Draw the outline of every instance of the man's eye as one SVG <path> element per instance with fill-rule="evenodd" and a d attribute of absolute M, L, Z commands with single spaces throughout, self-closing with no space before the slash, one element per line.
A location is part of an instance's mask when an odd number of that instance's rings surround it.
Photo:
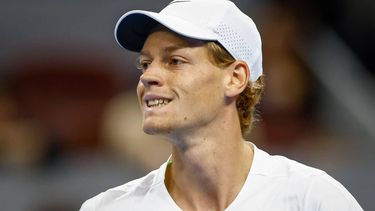
<path fill-rule="evenodd" d="M 169 64 L 172 65 L 179 65 L 183 63 L 184 62 L 180 59 L 176 58 L 172 58 L 169 60 Z"/>
<path fill-rule="evenodd" d="M 150 63 L 149 61 L 138 61 L 136 67 L 137 65 L 137 69 L 141 70 L 143 72 L 149 67 Z"/>

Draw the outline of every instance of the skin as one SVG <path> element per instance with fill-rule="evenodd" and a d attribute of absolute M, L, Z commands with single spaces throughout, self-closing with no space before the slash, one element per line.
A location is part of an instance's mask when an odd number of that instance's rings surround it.
<path fill-rule="evenodd" d="M 165 184 L 172 198 L 179 207 L 184 210 L 223 210 L 230 205 L 240 191 L 247 177 L 253 159 L 253 149 L 243 141 L 235 103 L 235 99 L 244 89 L 249 77 L 249 69 L 245 62 L 237 61 L 225 69 L 220 68 L 211 63 L 208 56 L 208 52 L 203 42 L 186 39 L 163 28 L 159 27 L 148 36 L 141 51 L 139 59 L 139 65 L 143 71 L 137 89 L 137 93 L 143 114 L 143 129 L 146 133 L 162 135 L 172 143 L 172 158 L 173 164 L 168 167 L 165 177 Z M 167 99 L 169 104 L 159 107 L 147 107 L 147 101 L 155 99 Z"/>

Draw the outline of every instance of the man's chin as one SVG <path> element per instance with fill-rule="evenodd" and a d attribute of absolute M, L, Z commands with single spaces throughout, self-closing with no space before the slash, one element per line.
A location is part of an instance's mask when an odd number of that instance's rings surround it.
<path fill-rule="evenodd" d="M 171 128 L 164 127 L 150 126 L 145 126 L 144 124 L 143 129 L 143 130 L 146 134 L 151 135 L 157 135 L 170 134 L 171 132 Z"/>
<path fill-rule="evenodd" d="M 154 135 L 158 134 L 156 130 L 153 128 L 143 128 L 143 130 L 146 134 L 150 135 Z"/>

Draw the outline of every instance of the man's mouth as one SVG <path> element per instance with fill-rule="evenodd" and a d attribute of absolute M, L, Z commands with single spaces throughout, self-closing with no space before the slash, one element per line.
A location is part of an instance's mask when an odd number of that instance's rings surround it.
<path fill-rule="evenodd" d="M 146 103 L 147 107 L 151 108 L 152 107 L 161 107 L 166 105 L 172 100 L 164 99 L 154 99 L 150 100 L 146 100 Z"/>

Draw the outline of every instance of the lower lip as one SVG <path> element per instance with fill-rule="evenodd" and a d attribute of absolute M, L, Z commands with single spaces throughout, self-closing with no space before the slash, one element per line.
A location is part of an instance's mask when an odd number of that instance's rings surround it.
<path fill-rule="evenodd" d="M 159 106 L 152 107 L 148 107 L 146 104 L 145 109 L 144 111 L 147 112 L 154 112 L 159 111 L 163 109 L 168 106 L 171 102 L 167 103 L 169 104 L 164 105 L 159 107 Z"/>

